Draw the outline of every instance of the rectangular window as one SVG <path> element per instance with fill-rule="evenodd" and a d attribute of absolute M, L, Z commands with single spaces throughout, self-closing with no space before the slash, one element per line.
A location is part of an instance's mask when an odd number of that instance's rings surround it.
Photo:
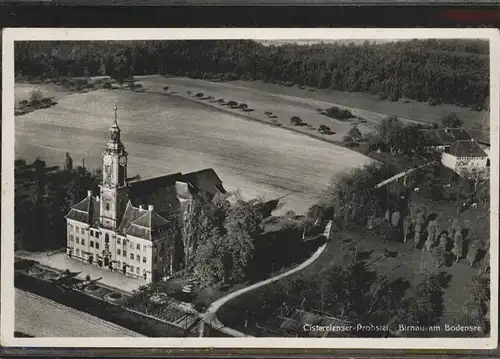
<path fill-rule="evenodd" d="M 95 235 L 96 238 L 99 238 L 100 234 L 99 232 L 96 232 Z"/>
<path fill-rule="evenodd" d="M 143 245 L 143 251 L 146 252 L 147 250 L 147 246 L 145 245 Z"/>
<path fill-rule="evenodd" d="M 93 236 L 93 232 L 94 234 L 93 230 L 90 230 L 90 236 Z"/>
<path fill-rule="evenodd" d="M 119 238 L 117 238 L 117 244 L 121 244 L 121 239 Z"/>
<path fill-rule="evenodd" d="M 72 235 L 70 235 L 69 238 L 70 241 L 73 241 L 74 240 L 74 236 Z"/>
<path fill-rule="evenodd" d="M 140 257 L 138 254 L 136 257 L 137 262 L 140 262 Z"/>
<path fill-rule="evenodd" d="M 141 247 L 140 243 L 139 245 L 138 243 L 136 246 L 136 249 L 140 251 Z"/>
<path fill-rule="evenodd" d="M 90 247 L 93 248 L 94 248 L 94 242 L 92 241 L 90 241 Z"/>
<path fill-rule="evenodd" d="M 147 259 L 146 256 L 143 256 L 143 263 L 147 263 Z"/>
<path fill-rule="evenodd" d="M 120 269 L 122 268 L 121 263 L 119 260 L 117 263 L 117 268 L 121 268 Z"/>
<path fill-rule="evenodd" d="M 143 275 L 145 278 L 146 274 L 146 269 L 143 269 Z"/>
<path fill-rule="evenodd" d="M 134 271 L 134 267 L 132 266 L 130 266 L 128 267 L 130 272 L 133 273 Z"/>
<path fill-rule="evenodd" d="M 80 242 L 79 237 L 76 237 L 76 243 L 79 244 Z"/>
<path fill-rule="evenodd" d="M 133 248 L 133 243 L 131 240 L 130 244 L 130 248 L 133 249 L 134 247 Z"/>
<path fill-rule="evenodd" d="M 80 233 L 79 228 L 80 227 L 76 227 L 76 233 Z"/>
<path fill-rule="evenodd" d="M 125 250 L 123 250 L 123 257 L 126 257 L 127 255 L 127 251 Z"/>
<path fill-rule="evenodd" d="M 95 242 L 95 248 L 98 249 L 99 249 L 99 243 L 97 242 Z"/>
<path fill-rule="evenodd" d="M 136 269 L 136 273 L 139 274 L 140 274 L 140 269 L 138 266 Z"/>
<path fill-rule="evenodd" d="M 133 261 L 134 257 L 134 254 L 132 253 L 130 253 L 130 257 Z"/>
<path fill-rule="evenodd" d="M 85 245 L 85 241 L 83 237 L 81 240 L 81 244 L 84 245 Z"/>
<path fill-rule="evenodd" d="M 80 254 L 80 253 L 79 249 L 76 249 L 76 256 L 79 256 Z"/>
<path fill-rule="evenodd" d="M 121 250 L 119 249 L 117 249 L 117 255 L 120 256 L 121 254 Z"/>
<path fill-rule="evenodd" d="M 106 211 L 109 211 L 110 210 L 110 206 L 109 202 L 106 201 L 105 203 L 105 207 Z"/>

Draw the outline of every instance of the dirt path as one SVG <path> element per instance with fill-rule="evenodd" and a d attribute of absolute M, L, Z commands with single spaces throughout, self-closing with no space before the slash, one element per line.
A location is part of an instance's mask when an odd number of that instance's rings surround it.
<path fill-rule="evenodd" d="M 223 333 L 233 337 L 247 337 L 250 336 L 231 328 L 225 326 L 217 317 L 217 311 L 226 303 L 235 298 L 248 292 L 277 281 L 304 269 L 314 262 L 323 252 L 328 244 L 324 244 L 308 259 L 298 266 L 288 271 L 274 277 L 265 280 L 231 293 L 217 300 L 211 304 L 204 316 L 205 322 L 208 322 L 215 329 Z"/>

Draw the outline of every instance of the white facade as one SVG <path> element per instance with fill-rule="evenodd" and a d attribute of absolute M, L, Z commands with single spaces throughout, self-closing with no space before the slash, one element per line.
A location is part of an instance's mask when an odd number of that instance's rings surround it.
<path fill-rule="evenodd" d="M 73 206 L 67 216 L 67 254 L 73 258 L 114 271 L 120 271 L 127 275 L 140 278 L 150 283 L 154 278 L 153 272 L 157 271 L 158 276 L 163 276 L 165 265 L 162 258 L 167 258 L 168 264 L 167 269 L 170 265 L 169 256 L 162 256 L 162 249 L 166 249 L 166 237 L 160 232 L 155 232 L 154 240 L 151 233 L 157 228 L 152 228 L 150 219 L 148 228 L 146 221 L 142 220 L 141 224 L 133 223 L 145 216 L 153 216 L 154 207 L 144 208 L 130 208 L 134 215 L 129 224 L 139 227 L 137 232 L 150 240 L 127 234 L 119 230 L 120 223 L 123 219 L 125 210 L 130 203 L 127 196 L 127 153 L 120 139 L 120 130 L 115 120 L 110 132 L 111 138 L 103 155 L 103 179 L 100 188 L 100 197 L 94 197 L 90 191 L 85 199 Z M 157 219 L 165 220 L 155 214 Z"/>
<path fill-rule="evenodd" d="M 488 157 L 457 157 L 451 154 L 444 152 L 442 154 L 441 161 L 444 166 L 449 168 L 459 174 L 466 172 L 471 172 L 485 170 L 488 165 Z"/>

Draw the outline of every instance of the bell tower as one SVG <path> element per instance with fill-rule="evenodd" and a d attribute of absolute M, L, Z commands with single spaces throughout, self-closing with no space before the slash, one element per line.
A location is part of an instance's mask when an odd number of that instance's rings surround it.
<path fill-rule="evenodd" d="M 118 125 L 117 106 L 115 102 L 114 109 L 114 122 L 110 129 L 110 138 L 103 154 L 102 182 L 100 186 L 100 221 L 101 227 L 116 230 L 120 224 L 120 220 L 126 205 L 127 177 L 127 159 L 128 155 L 120 138 L 121 131 Z"/>

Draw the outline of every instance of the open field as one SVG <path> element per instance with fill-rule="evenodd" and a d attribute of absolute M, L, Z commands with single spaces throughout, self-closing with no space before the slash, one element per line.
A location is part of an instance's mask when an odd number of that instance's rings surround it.
<path fill-rule="evenodd" d="M 16 289 L 15 294 L 15 330 L 37 337 L 140 337 L 141 335 L 116 325 L 93 316 L 59 304 L 50 300 L 28 292 Z"/>
<path fill-rule="evenodd" d="M 380 100 L 376 97 L 368 94 L 323 90 L 310 91 L 306 88 L 290 87 L 256 81 L 252 82 L 248 81 L 214 82 L 187 78 L 152 76 L 141 76 L 136 79 L 148 90 L 163 92 L 163 86 L 169 86 L 168 92 L 177 96 L 194 98 L 195 93 L 202 93 L 206 96 L 212 96 L 217 100 L 221 98 L 227 101 L 233 100 L 239 103 L 245 103 L 254 110 L 247 115 L 271 123 L 271 119 L 263 113 L 269 110 L 278 116 L 277 120 L 281 125 L 290 126 L 290 117 L 297 116 L 315 128 L 322 124 L 329 126 L 336 135 L 320 135 L 314 130 L 303 127 L 293 126 L 296 130 L 307 133 L 312 133 L 333 141 L 341 141 L 344 134 L 350 129 L 353 124 L 358 124 L 359 129 L 364 133 L 370 131 L 385 117 L 389 115 L 397 115 L 402 121 L 417 123 L 438 123 L 442 117 L 451 113 L 455 113 L 463 120 L 465 128 L 472 130 L 484 125 L 488 118 L 486 112 L 473 111 L 469 108 L 445 104 L 436 106 L 432 106 L 414 101 L 396 101 Z M 356 116 L 367 121 L 362 123 L 357 119 L 341 121 L 327 117 L 318 113 L 316 109 L 326 109 L 333 106 L 338 106 L 349 109 Z M 217 107 L 223 107 L 206 99 L 204 102 Z M 191 91 L 192 95 L 188 96 L 186 91 Z"/>
<path fill-rule="evenodd" d="M 241 189 L 245 197 L 260 196 L 267 200 L 293 192 L 286 199 L 284 210 L 305 211 L 316 201 L 332 176 L 349 168 L 367 163 L 369 159 L 361 154 L 282 129 L 244 120 L 233 115 L 203 105 L 169 96 L 120 90 L 98 90 L 82 94 L 76 93 L 58 99 L 58 104 L 52 108 L 35 111 L 16 118 L 16 158 L 32 160 L 38 156 L 51 165 L 63 165 L 65 151 L 70 152 L 76 165 L 82 164 L 82 158 L 89 169 L 101 167 L 101 154 L 108 139 L 108 131 L 113 119 L 113 103 L 117 100 L 119 107 L 119 123 L 122 129 L 122 139 L 130 154 L 129 165 L 129 177 L 140 173 L 143 179 L 180 171 L 187 172 L 212 167 L 220 176 L 228 190 Z"/>
<path fill-rule="evenodd" d="M 297 86 L 289 87 L 257 81 L 252 82 L 246 81 L 235 81 L 229 83 L 241 87 L 270 92 L 282 96 L 293 96 L 304 98 L 330 102 L 342 106 L 355 109 L 358 108 L 374 113 L 394 115 L 399 117 L 405 119 L 430 123 L 437 123 L 441 117 L 448 115 L 450 113 L 456 113 L 464 122 L 465 128 L 472 128 L 474 125 L 483 121 L 486 112 L 473 111 L 468 107 L 462 107 L 446 104 L 431 106 L 429 104 L 415 101 L 402 99 L 398 101 L 380 100 L 377 96 L 363 93 L 328 90 L 316 90 L 312 92 L 307 89 L 301 89 Z"/>

